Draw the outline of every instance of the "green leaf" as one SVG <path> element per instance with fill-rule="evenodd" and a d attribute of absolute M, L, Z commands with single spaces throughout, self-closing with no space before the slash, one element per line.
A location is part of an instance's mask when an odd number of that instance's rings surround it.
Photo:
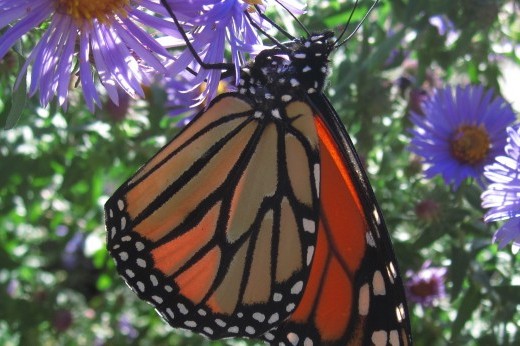
<path fill-rule="evenodd" d="M 467 291 L 460 304 L 455 320 L 452 325 L 451 334 L 451 338 L 455 345 L 458 342 L 454 342 L 458 337 L 462 329 L 473 313 L 480 305 L 482 296 L 477 287 L 472 284 Z"/>
<path fill-rule="evenodd" d="M 472 257 L 471 255 L 457 247 L 453 246 L 451 253 L 452 263 L 450 267 L 450 277 L 452 281 L 452 288 L 450 293 L 452 302 L 459 296 L 462 289 L 463 282 L 466 279 L 468 270 Z"/>
<path fill-rule="evenodd" d="M 19 120 L 24 110 L 27 98 L 27 86 L 26 77 L 27 76 L 23 75 L 17 88 L 14 88 L 12 94 L 12 100 L 11 107 L 4 126 L 4 129 L 7 130 L 14 128 L 16 124 Z"/>

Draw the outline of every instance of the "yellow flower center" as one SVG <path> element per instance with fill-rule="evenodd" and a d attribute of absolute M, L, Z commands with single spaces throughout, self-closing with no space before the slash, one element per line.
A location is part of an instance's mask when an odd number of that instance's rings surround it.
<path fill-rule="evenodd" d="M 248 12 L 251 13 L 255 12 L 256 10 L 254 6 L 257 5 L 261 5 L 263 4 L 263 0 L 244 0 L 245 3 L 249 4 L 248 8 L 247 9 Z"/>
<path fill-rule="evenodd" d="M 130 0 L 56 0 L 56 9 L 58 12 L 66 14 L 74 19 L 79 24 L 83 24 L 92 22 L 92 20 L 96 19 L 101 22 L 106 24 L 111 22 L 115 16 L 123 18 L 127 16 L 127 11 L 129 7 Z"/>
<path fill-rule="evenodd" d="M 473 165 L 480 163 L 486 158 L 490 148 L 490 140 L 488 134 L 484 128 L 480 126 L 470 125 L 461 125 L 455 133 L 451 141 L 451 151 L 454 157 L 463 163 Z"/>
<path fill-rule="evenodd" d="M 229 84 L 225 81 L 221 80 L 218 85 L 217 90 L 217 95 L 223 94 L 224 93 L 230 91 L 229 86 Z M 206 82 L 204 82 L 199 85 L 198 90 L 199 88 L 199 93 L 201 94 L 206 90 L 207 86 Z M 206 107 L 207 101 L 208 100 L 204 100 L 200 105 L 200 109 L 204 109 Z"/>

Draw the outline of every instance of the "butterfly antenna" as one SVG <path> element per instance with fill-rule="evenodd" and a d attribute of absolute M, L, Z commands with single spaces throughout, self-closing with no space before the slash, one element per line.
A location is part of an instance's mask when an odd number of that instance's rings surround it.
<path fill-rule="evenodd" d="M 346 23 L 342 31 L 338 36 L 335 42 L 334 41 L 334 46 L 341 40 L 343 36 L 346 32 L 348 28 L 354 13 L 358 5 L 359 1 L 360 0 L 356 0 L 354 4 L 354 8 L 350 12 L 350 14 Z"/>
<path fill-rule="evenodd" d="M 349 24 L 353 14 L 357 6 L 358 2 L 358 0 L 356 0 L 356 2 L 352 11 L 350 15 L 347 23 L 341 34 L 338 38 L 335 43 L 335 48 L 339 47 L 343 45 L 352 38 L 353 35 L 355 35 L 362 25 L 368 16 L 379 2 L 379 0 L 375 0 L 358 24 L 354 29 L 343 41 L 338 44 L 337 43 L 345 33 Z"/>
<path fill-rule="evenodd" d="M 165 7 L 168 13 L 174 22 L 177 29 L 185 42 L 187 47 L 191 53 L 198 64 L 203 68 L 208 70 L 211 69 L 216 69 L 229 71 L 234 69 L 234 64 L 230 63 L 207 63 L 203 61 L 196 51 L 191 42 L 186 32 L 181 25 L 180 22 L 169 5 L 166 0 L 160 0 L 161 4 Z"/>
<path fill-rule="evenodd" d="M 246 11 L 245 13 L 250 22 L 252 26 L 265 36 L 270 40 L 277 46 L 283 50 L 284 50 L 288 49 L 283 44 L 271 35 L 264 30 L 251 16 L 249 12 Z M 266 16 L 261 14 L 262 18 L 263 18 L 271 24 L 275 24 Z M 277 28 L 278 30 L 278 26 L 274 26 Z"/>
<path fill-rule="evenodd" d="M 286 10 L 295 21 L 306 34 L 308 36 L 312 35 L 310 33 L 300 20 L 282 3 L 278 0 L 275 1 L 280 5 L 280 6 Z M 290 39 L 294 40 L 294 36 Z"/>
<path fill-rule="evenodd" d="M 258 5 L 254 5 L 260 17 L 269 23 L 290 40 L 295 40 L 295 37 L 293 36 L 283 28 L 272 20 L 267 16 L 263 13 Z M 263 30 L 258 28 L 258 24 L 256 23 L 255 29 L 256 28 L 262 32 L 262 34 L 265 34 Z M 270 38 L 267 34 L 266 37 Z M 253 22 L 252 23 L 254 26 Z"/>

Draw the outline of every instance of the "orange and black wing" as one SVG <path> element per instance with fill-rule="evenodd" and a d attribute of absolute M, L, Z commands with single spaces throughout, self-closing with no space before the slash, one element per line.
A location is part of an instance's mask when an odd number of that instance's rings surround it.
<path fill-rule="evenodd" d="M 333 108 L 323 95 L 312 99 L 319 145 L 321 173 L 320 190 L 320 212 L 315 253 L 310 275 L 302 299 L 293 314 L 283 324 L 264 335 L 265 339 L 273 344 L 306 345 L 411 345 L 411 335 L 403 286 L 388 233 L 366 176 L 351 142 Z"/>
<path fill-rule="evenodd" d="M 292 102 L 278 116 L 286 120 L 282 122 L 265 117 L 238 93 L 223 94 L 213 101 L 207 110 L 198 115 L 180 134 L 164 147 L 115 193 L 106 203 L 107 247 L 116 262 L 117 270 L 138 296 L 152 304 L 170 325 L 195 331 L 211 338 L 238 336 L 258 337 L 289 317 L 299 304 L 306 284 L 315 247 L 318 221 L 319 155 L 319 141 L 310 107 L 302 102 Z"/>

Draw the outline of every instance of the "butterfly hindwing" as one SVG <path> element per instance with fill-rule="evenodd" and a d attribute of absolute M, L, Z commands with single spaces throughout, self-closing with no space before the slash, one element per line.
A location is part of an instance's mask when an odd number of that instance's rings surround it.
<path fill-rule="evenodd" d="M 189 329 L 213 338 L 238 335 L 258 336 L 288 317 L 298 304 L 306 282 L 315 245 L 318 208 L 317 188 L 319 179 L 318 142 L 311 111 L 307 105 L 295 102 L 287 106 L 278 121 L 255 117 L 251 101 L 235 94 L 225 94 L 218 98 L 184 130 L 162 149 L 115 193 L 105 205 L 108 236 L 108 249 L 116 260 L 117 268 L 130 287 L 143 299 L 151 303 L 172 326 Z"/>
<path fill-rule="evenodd" d="M 322 178 L 320 186 L 320 217 L 315 256 L 307 286 L 300 304 L 290 318 L 275 330 L 265 334 L 264 338 L 275 345 L 280 342 L 295 345 L 409 345 L 411 341 L 404 292 L 387 231 L 358 157 L 336 114 L 323 95 L 308 100 L 315 106 L 315 120 L 319 141 Z"/>

